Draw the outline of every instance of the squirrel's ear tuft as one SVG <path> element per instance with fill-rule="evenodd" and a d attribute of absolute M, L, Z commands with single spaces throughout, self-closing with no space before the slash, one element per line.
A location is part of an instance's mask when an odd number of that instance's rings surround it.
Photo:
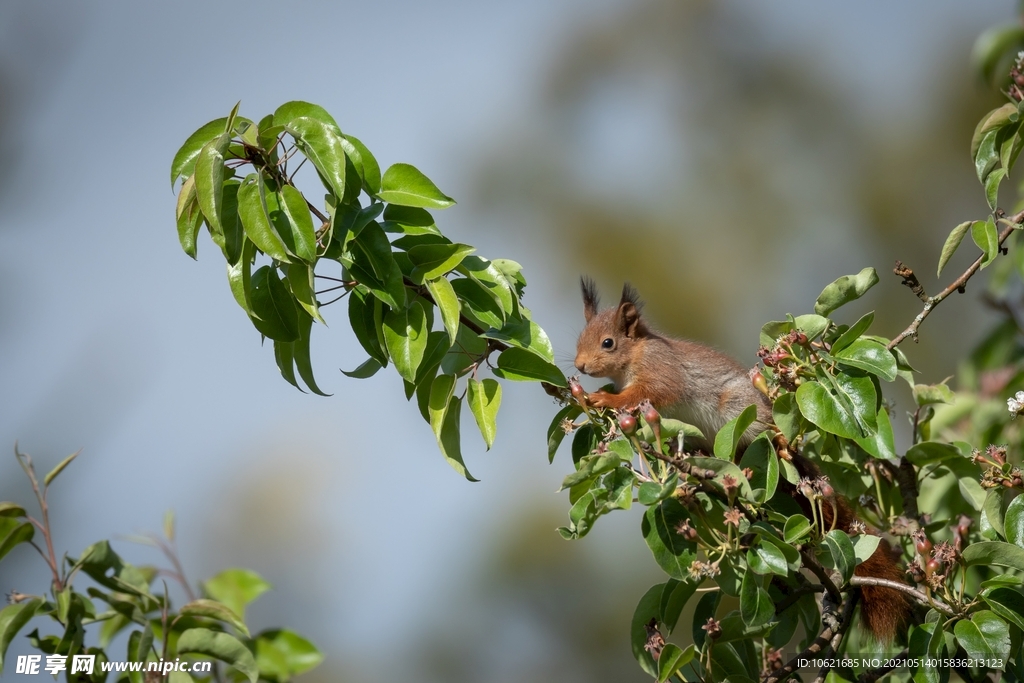
<path fill-rule="evenodd" d="M 623 287 L 622 296 L 620 302 L 620 306 L 626 303 L 631 303 L 636 308 L 638 313 L 643 308 L 643 303 L 640 299 L 637 291 L 630 283 L 626 282 Z"/>
<path fill-rule="evenodd" d="M 589 322 L 598 311 L 599 303 L 599 296 L 597 291 L 596 284 L 593 279 L 587 276 L 582 276 L 580 280 L 584 305 L 584 312 L 586 321 Z"/>

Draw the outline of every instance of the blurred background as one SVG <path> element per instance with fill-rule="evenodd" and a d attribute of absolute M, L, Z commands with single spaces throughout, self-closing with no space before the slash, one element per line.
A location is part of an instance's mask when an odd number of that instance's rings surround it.
<path fill-rule="evenodd" d="M 920 303 L 889 273 L 899 257 L 935 292 L 934 263 L 951 227 L 987 212 L 967 151 L 974 124 L 997 100 L 969 69 L 970 44 L 983 28 L 1016 16 L 1012 0 L 827 3 L 801 1 L 523 0 L 519 2 L 71 3 L 8 0 L 0 5 L 0 246 L 0 500 L 32 501 L 12 454 L 16 439 L 43 472 L 78 447 L 84 452 L 50 490 L 57 546 L 74 556 L 96 540 L 159 529 L 165 509 L 176 510 L 181 558 L 193 583 L 232 565 L 253 568 L 276 586 L 249 610 L 251 627 L 286 625 L 316 641 L 328 658 L 306 681 L 644 681 L 629 652 L 628 627 L 635 602 L 660 575 L 638 532 L 637 510 L 605 517 L 587 539 L 569 544 L 555 534 L 568 509 L 558 484 L 571 466 L 566 453 L 547 465 L 544 432 L 556 408 L 534 386 L 506 388 L 497 444 L 489 454 L 468 428 L 464 450 L 469 468 L 483 482 L 470 485 L 445 465 L 415 407 L 405 403 L 394 372 L 359 381 L 339 375 L 365 360 L 338 306 L 324 310 L 331 327 L 314 335 L 314 369 L 331 398 L 303 395 L 280 379 L 272 356 L 230 296 L 219 255 L 205 236 L 195 263 L 177 247 L 168 169 L 175 150 L 193 130 L 242 101 L 241 113 L 256 120 L 291 98 L 320 103 L 382 163 L 413 162 L 460 204 L 437 217 L 448 236 L 525 265 L 527 300 L 568 372 L 582 318 L 576 280 L 591 273 L 611 303 L 626 278 L 638 287 L 657 327 L 710 342 L 752 366 L 762 322 L 809 311 L 824 284 L 873 265 L 882 282 L 839 319 L 881 307 L 872 330 L 891 338 L 916 314 Z M 949 300 L 924 325 L 921 344 L 905 347 L 925 382 L 941 381 L 987 325 L 974 282 L 965 296 Z M 0 568 L 2 591 L 43 592 L 48 573 L 36 554 L 23 545 Z M 153 549 L 115 540 L 115 548 L 135 564 L 163 562 Z M 949 273 L 973 260 L 972 247 L 953 260 Z M 896 392 L 897 417 L 911 400 Z M 10 654 L 29 652 L 21 637 Z"/>

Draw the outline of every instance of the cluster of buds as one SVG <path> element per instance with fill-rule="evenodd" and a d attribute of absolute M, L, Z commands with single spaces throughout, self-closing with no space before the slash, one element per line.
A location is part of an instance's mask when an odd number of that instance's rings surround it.
<path fill-rule="evenodd" d="M 967 545 L 971 525 L 973 520 L 969 517 L 965 515 L 961 515 L 958 521 L 958 524 L 951 527 L 950 528 L 954 535 L 955 549 L 958 551 Z"/>
<path fill-rule="evenodd" d="M 717 563 L 694 560 L 690 565 L 688 569 L 690 576 L 696 580 L 702 580 L 706 578 L 714 578 L 720 574 L 720 569 Z"/>
<path fill-rule="evenodd" d="M 797 490 L 808 499 L 812 501 L 822 498 L 827 499 L 831 499 L 835 497 L 835 492 L 826 476 L 820 476 L 813 479 L 805 477 L 800 479 L 797 484 Z"/>
<path fill-rule="evenodd" d="M 686 519 L 676 525 L 675 530 L 676 533 L 682 536 L 687 540 L 693 542 L 697 541 L 698 537 L 698 534 L 696 530 L 691 524 L 689 519 Z"/>
<path fill-rule="evenodd" d="M 1007 408 L 1013 418 L 1015 418 L 1023 412 L 1024 412 L 1024 391 L 1017 391 L 1013 397 L 1007 399 Z"/>
<path fill-rule="evenodd" d="M 960 553 L 961 542 L 960 537 L 966 538 L 967 529 L 969 525 L 962 518 L 960 524 L 956 529 L 958 537 L 956 545 L 943 541 L 934 547 L 922 528 L 912 534 L 918 556 L 909 565 L 907 572 L 918 583 L 926 583 L 933 589 L 939 589 L 946 580 L 949 569 L 957 563 Z"/>
<path fill-rule="evenodd" d="M 650 653 L 654 660 L 658 661 L 665 645 L 665 640 L 658 628 L 656 619 L 652 618 L 645 626 L 646 636 L 646 642 L 643 649 Z"/>
<path fill-rule="evenodd" d="M 989 445 L 983 453 L 976 449 L 971 456 L 972 463 L 986 467 L 980 482 L 981 486 L 988 489 L 1003 487 L 1008 488 L 1024 488 L 1024 473 L 1019 467 L 1007 462 L 1007 450 L 1005 446 Z"/>
<path fill-rule="evenodd" d="M 1010 98 L 1017 102 L 1024 100 L 1024 50 L 1018 53 L 1010 72 L 1010 84 L 1007 93 Z"/>

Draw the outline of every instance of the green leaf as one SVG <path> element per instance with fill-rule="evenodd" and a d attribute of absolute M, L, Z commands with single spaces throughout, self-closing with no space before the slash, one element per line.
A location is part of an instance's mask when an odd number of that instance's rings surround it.
<path fill-rule="evenodd" d="M 997 25 L 986 30 L 977 38 L 972 49 L 971 60 L 973 64 L 980 72 L 985 80 L 992 85 L 996 85 L 1000 79 L 1005 78 L 1005 72 L 1000 72 L 999 68 L 1008 54 L 1015 54 L 1024 42 L 1024 29 L 1019 23 L 1015 23 Z M 1012 104 L 1008 103 L 990 113 L 982 122 L 979 127 L 995 114 L 1009 108 L 1015 109 Z"/>
<path fill-rule="evenodd" d="M 458 266 L 458 271 L 479 284 L 487 293 L 501 308 L 503 318 L 508 314 L 514 313 L 516 308 L 516 298 L 509 280 L 494 263 L 476 255 L 467 255 Z M 500 329 L 500 324 L 493 326 Z"/>
<path fill-rule="evenodd" d="M 976 221 L 965 221 L 955 227 L 949 234 L 942 248 L 938 265 L 937 276 L 941 275 L 942 271 L 963 240 L 967 232 Z"/>
<path fill-rule="evenodd" d="M 457 396 L 451 396 L 444 421 L 437 439 L 439 447 L 443 456 L 452 468 L 471 482 L 478 481 L 469 472 L 464 463 L 461 451 L 460 441 L 461 437 L 460 432 L 461 398 Z"/>
<path fill-rule="evenodd" d="M 194 173 L 196 197 L 200 208 L 212 233 L 223 236 L 223 191 L 225 176 L 224 157 L 230 141 L 230 136 L 225 133 L 206 144 L 201 150 L 196 160 Z"/>
<path fill-rule="evenodd" d="M 699 600 L 694 610 L 692 621 L 692 640 L 697 647 L 703 650 L 707 639 L 707 633 L 702 628 L 706 623 L 708 619 L 715 616 L 722 595 L 722 591 L 714 591 L 706 594 Z"/>
<path fill-rule="evenodd" d="M 310 211 L 302 194 L 295 188 L 290 185 L 286 185 L 280 189 L 280 197 L 278 205 L 285 219 L 290 239 L 289 244 L 290 249 L 298 258 L 307 263 L 314 263 L 317 256 L 315 231 Z"/>
<path fill-rule="evenodd" d="M 550 363 L 554 363 L 554 354 L 552 345 L 549 338 L 542 328 L 531 320 L 511 318 L 500 330 L 489 329 L 481 333 L 482 337 L 504 342 L 512 346 L 518 347 L 533 353 Z"/>
<path fill-rule="evenodd" d="M 286 280 L 289 288 L 295 300 L 310 317 L 321 323 L 325 324 L 319 310 L 319 306 L 315 296 L 315 274 L 313 266 L 304 264 L 292 264 L 286 268 Z"/>
<path fill-rule="evenodd" d="M 276 269 L 269 266 L 261 266 L 251 277 L 251 295 L 252 321 L 257 330 L 267 337 L 276 341 L 287 342 L 295 341 L 300 338 L 299 314 L 291 294 L 280 278 Z"/>
<path fill-rule="evenodd" d="M 9 605 L 0 610 L 0 674 L 3 674 L 4 661 L 8 647 L 18 633 L 36 613 L 38 609 L 45 602 L 40 598 L 31 598 L 22 602 Z"/>
<path fill-rule="evenodd" d="M 393 165 L 385 171 L 381 181 L 381 190 L 376 194 L 383 200 L 391 204 L 432 209 L 443 209 L 455 204 L 454 200 L 442 193 L 429 179 L 413 166 L 405 163 L 399 163 Z"/>
<path fill-rule="evenodd" d="M 345 196 L 346 170 L 346 158 L 343 141 L 337 126 L 311 116 L 303 116 L 292 119 L 285 126 L 285 130 L 293 136 L 299 149 L 316 168 L 326 188 L 340 200 Z"/>
<path fill-rule="evenodd" d="M 847 375 L 839 375 L 845 378 L 841 384 L 836 377 L 835 386 L 827 388 L 817 381 L 806 381 L 798 387 L 796 394 L 797 403 L 803 416 L 822 430 L 847 438 L 855 439 L 870 435 L 863 418 L 865 410 L 870 409 L 873 423 L 877 418 L 875 411 L 875 394 L 874 385 L 868 377 L 854 378 Z M 861 411 L 859 416 L 855 411 Z"/>
<path fill-rule="evenodd" d="M 398 232 L 407 235 L 441 235 L 440 231 L 436 228 L 435 220 L 426 209 L 388 204 L 384 211 L 384 221 L 383 228 L 388 232 Z"/>
<path fill-rule="evenodd" d="M 468 399 L 470 407 L 488 450 L 493 444 L 496 433 L 496 419 L 501 400 L 501 386 L 496 380 L 488 378 L 480 381 L 469 377 L 468 384 Z"/>
<path fill-rule="evenodd" d="M 15 518 L 11 517 L 2 517 L 0 520 L 0 560 L 16 547 L 22 543 L 28 542 L 32 540 L 34 536 L 34 528 L 30 522 L 23 522 L 19 524 Z"/>
<path fill-rule="evenodd" d="M 259 633 L 254 641 L 257 665 L 263 678 L 271 676 L 279 682 L 283 683 L 293 677 L 313 669 L 323 661 L 324 656 L 309 640 L 287 629 L 274 629 Z"/>
<path fill-rule="evenodd" d="M 762 579 L 756 574 L 752 572 L 746 572 L 743 576 L 740 591 L 740 613 L 745 625 L 752 628 L 766 624 L 774 618 L 775 612 L 775 606 L 769 595 L 761 586 Z"/>
<path fill-rule="evenodd" d="M 443 276 L 426 281 L 426 285 L 432 297 L 440 312 L 443 323 L 451 344 L 455 343 L 460 321 L 460 307 L 458 298 L 450 282 Z"/>
<path fill-rule="evenodd" d="M 249 238 L 244 238 L 241 255 L 237 263 L 227 265 L 227 270 L 229 286 L 236 303 L 245 311 L 247 315 L 251 316 L 251 267 L 257 249 L 254 244 Z"/>
<path fill-rule="evenodd" d="M 922 406 L 939 403 L 946 404 L 953 404 L 955 401 L 955 394 L 944 382 L 939 384 L 931 385 L 918 384 L 913 386 L 913 393 L 916 404 Z"/>
<path fill-rule="evenodd" d="M 919 443 L 911 447 L 906 453 L 907 459 L 914 465 L 921 466 L 938 462 L 951 458 L 957 458 L 961 457 L 959 450 L 951 444 L 930 441 Z"/>
<path fill-rule="evenodd" d="M 558 387 L 566 387 L 567 383 L 564 375 L 554 364 L 546 361 L 535 354 L 520 348 L 513 347 L 502 352 L 499 356 L 494 373 L 501 378 L 516 381 L 539 381 L 546 382 Z"/>
<path fill-rule="evenodd" d="M 283 239 L 277 232 L 271 221 L 267 204 L 267 191 L 262 177 L 256 174 L 249 174 L 242 182 L 237 192 L 238 210 L 246 236 L 262 251 L 274 259 L 285 262 L 291 261 Z"/>
<path fill-rule="evenodd" d="M 22 517 L 26 516 L 26 510 L 21 506 L 12 502 L 0 502 L 0 517 Z"/>
<path fill-rule="evenodd" d="M 788 392 L 779 396 L 772 406 L 773 420 L 788 440 L 792 441 L 806 424 L 799 410 L 796 399 L 796 393 Z"/>
<path fill-rule="evenodd" d="M 48 487 L 55 478 L 82 452 L 79 450 L 68 456 L 52 469 L 44 478 L 44 487 Z"/>
<path fill-rule="evenodd" d="M 767 322 L 762 328 L 760 334 L 760 343 L 769 348 L 775 345 L 777 340 L 795 329 L 804 332 L 810 340 L 814 340 L 824 332 L 832 322 L 824 316 L 813 314 L 805 314 L 791 320 Z"/>
<path fill-rule="evenodd" d="M 735 455 L 737 446 L 746 430 L 757 419 L 757 410 L 755 405 L 749 405 L 738 416 L 725 424 L 717 433 L 714 445 L 714 453 L 716 457 L 732 461 Z"/>
<path fill-rule="evenodd" d="M 1001 487 L 998 489 L 991 489 L 987 491 L 982 510 L 984 517 L 982 524 L 983 531 L 985 522 L 1001 537 L 1006 537 L 1006 531 L 1004 525 L 1004 517 L 1002 508 L 1003 498 L 1003 492 Z"/>
<path fill-rule="evenodd" d="M 882 344 L 876 341 L 862 338 L 855 341 L 837 353 L 833 353 L 833 357 L 842 364 L 864 370 L 873 374 L 886 381 L 893 381 L 896 377 L 897 369 L 896 360 L 892 353 Z"/>
<path fill-rule="evenodd" d="M 848 303 L 861 297 L 864 293 L 878 282 L 878 277 L 874 268 L 868 267 L 856 275 L 843 276 L 826 286 L 817 299 L 814 309 L 816 314 L 826 316 L 836 309 Z"/>
<path fill-rule="evenodd" d="M 861 534 L 852 539 L 855 560 L 858 565 L 864 562 L 873 555 L 881 541 L 880 537 L 869 534 Z"/>
<path fill-rule="evenodd" d="M 998 204 L 998 190 L 1000 185 L 1006 174 L 1006 169 L 1002 168 L 998 168 L 990 172 L 986 178 L 984 184 L 986 199 L 991 210 L 995 211 Z M 986 266 L 988 262 L 983 262 L 982 269 Z"/>
<path fill-rule="evenodd" d="M 848 583 L 856 565 L 856 557 L 854 547 L 848 535 L 843 530 L 835 529 L 826 534 L 823 540 L 831 555 L 835 568 L 841 574 L 843 584 Z"/>
<path fill-rule="evenodd" d="M 383 366 L 375 358 L 370 358 L 351 371 L 340 370 L 345 375 L 353 378 L 362 379 L 371 377 L 377 373 Z"/>
<path fill-rule="evenodd" d="M 283 128 L 297 118 L 305 117 L 317 120 L 331 128 L 340 135 L 340 129 L 333 117 L 321 106 L 303 101 L 289 101 L 279 106 L 275 111 L 272 118 L 273 125 Z"/>
<path fill-rule="evenodd" d="M 462 313 L 482 327 L 498 329 L 503 328 L 505 321 L 505 315 L 501 307 L 489 293 L 486 287 L 475 280 L 468 278 L 458 278 L 450 282 L 460 302 Z"/>
<path fill-rule="evenodd" d="M 867 313 L 845 331 L 839 337 L 831 346 L 830 352 L 834 356 L 860 338 L 863 333 L 868 329 L 873 321 L 874 315 L 874 311 Z"/>
<path fill-rule="evenodd" d="M 383 333 L 388 352 L 400 375 L 409 382 L 414 382 L 417 370 L 425 352 L 428 333 L 425 311 L 419 301 L 414 300 L 405 309 L 389 311 L 384 317 Z"/>
<path fill-rule="evenodd" d="M 672 643 L 666 643 L 657 662 L 658 670 L 657 679 L 658 683 L 665 683 L 684 666 L 694 659 L 695 653 L 695 647 L 692 643 L 684 650 Z"/>
<path fill-rule="evenodd" d="M 740 468 L 748 468 L 752 470 L 753 474 L 749 481 L 752 493 L 759 502 L 768 502 L 775 494 L 779 477 L 779 465 L 776 453 L 770 438 L 767 433 L 762 433 L 747 447 L 739 464 Z"/>
<path fill-rule="evenodd" d="M 1004 517 L 1004 523 L 1005 537 L 1008 542 L 1014 544 L 1019 547 L 1024 548 L 1024 496 L 1018 495 L 1011 502 L 1007 508 Z"/>
<path fill-rule="evenodd" d="M 975 221 L 971 228 L 972 238 L 977 246 L 983 251 L 984 257 L 981 267 L 984 268 L 992 262 L 998 254 L 999 247 L 998 240 L 998 231 L 993 221 L 990 219 L 986 221 Z"/>
<path fill-rule="evenodd" d="M 762 575 L 770 573 L 782 576 L 787 576 L 789 572 L 788 563 L 783 553 L 771 543 L 761 543 L 754 549 L 748 550 L 748 566 L 757 573 Z"/>
<path fill-rule="evenodd" d="M 303 381 L 312 392 L 321 396 L 330 396 L 319 388 L 315 380 L 311 362 L 310 351 L 311 332 L 313 319 L 306 315 L 299 315 L 299 339 L 293 343 L 292 350 L 295 365 Z"/>
<path fill-rule="evenodd" d="M 999 586 L 982 592 L 982 596 L 993 612 L 1020 628 L 1024 630 L 1024 595 L 1018 590 L 1003 586 Z"/>
<path fill-rule="evenodd" d="M 227 116 L 209 122 L 194 132 L 176 153 L 172 162 L 171 173 L 171 183 L 172 187 L 179 177 L 193 175 L 197 157 L 204 146 L 221 136 L 226 131 Z"/>
<path fill-rule="evenodd" d="M 972 543 L 963 550 L 962 557 L 967 566 L 980 565 L 995 565 L 1024 570 L 1024 548 L 1008 543 L 997 541 L 985 541 Z"/>
<path fill-rule="evenodd" d="M 1001 660 L 1005 663 L 1011 653 L 1011 644 L 1008 624 L 994 613 L 987 610 L 982 610 L 972 614 L 969 621 L 961 619 L 954 626 L 954 632 L 958 642 L 966 651 L 969 658 L 976 659 Z M 986 668 L 1003 669 L 1003 666 L 994 666 Z"/>
<path fill-rule="evenodd" d="M 178 654 L 192 653 L 206 655 L 231 665 L 249 679 L 251 683 L 255 683 L 260 674 L 254 658 L 252 654 L 240 640 L 226 633 L 214 631 L 203 628 L 192 628 L 183 632 L 178 639 L 177 646 Z"/>
<path fill-rule="evenodd" d="M 695 543 L 688 541 L 676 531 L 678 525 L 689 518 L 688 512 L 676 499 L 670 498 L 653 507 L 649 507 L 645 512 L 642 522 L 642 534 L 657 563 L 669 576 L 678 580 L 687 580 L 689 567 L 697 556 Z"/>
<path fill-rule="evenodd" d="M 550 424 L 547 433 L 548 454 L 549 462 L 552 462 L 556 452 L 567 433 L 561 428 L 564 420 L 573 420 L 583 412 L 578 405 L 573 403 L 564 407 L 555 415 Z"/>
<path fill-rule="evenodd" d="M 229 569 L 219 573 L 203 584 L 204 593 L 209 597 L 225 605 L 244 622 L 245 607 L 271 588 L 271 585 L 254 572 L 246 569 Z"/>
<path fill-rule="evenodd" d="M 430 244 L 411 247 L 407 252 L 414 267 L 409 279 L 419 284 L 432 279 L 441 277 L 458 266 L 466 256 L 474 252 L 476 248 L 464 244 L 451 243 L 447 244 Z"/>
<path fill-rule="evenodd" d="M 246 637 L 250 635 L 247 627 L 244 623 L 229 607 L 215 600 L 201 598 L 190 602 L 182 606 L 179 611 L 180 615 L 196 616 L 209 618 L 229 624 Z"/>
<path fill-rule="evenodd" d="M 783 536 L 785 542 L 794 545 L 798 544 L 810 534 L 811 526 L 809 520 L 801 514 L 796 514 L 789 517 L 784 525 Z"/>
<path fill-rule="evenodd" d="M 643 670 L 652 676 L 657 676 L 657 664 L 649 651 L 644 648 L 648 640 L 647 631 L 647 625 L 658 618 L 663 594 L 668 584 L 661 583 L 651 587 L 639 601 L 631 619 L 630 632 L 631 647 L 633 655 Z M 712 597 L 709 593 L 708 597 Z"/>
<path fill-rule="evenodd" d="M 342 135 L 343 144 L 346 154 L 355 167 L 367 192 L 371 195 L 375 195 L 379 192 L 381 185 L 381 173 L 379 165 L 375 158 L 360 140 L 350 135 Z"/>
<path fill-rule="evenodd" d="M 350 325 L 360 344 L 367 353 L 384 368 L 388 362 L 388 357 L 380 341 L 382 334 L 378 334 L 378 325 L 375 320 L 383 318 L 382 312 L 375 314 L 375 309 L 379 309 L 383 306 L 380 301 L 366 292 L 362 287 L 356 287 L 349 296 L 349 307 L 348 311 Z"/>

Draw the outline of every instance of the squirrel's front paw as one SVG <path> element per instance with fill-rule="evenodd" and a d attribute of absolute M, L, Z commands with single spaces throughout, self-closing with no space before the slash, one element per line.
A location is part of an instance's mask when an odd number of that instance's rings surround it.
<path fill-rule="evenodd" d="M 611 408 L 616 407 L 614 400 L 614 395 L 604 390 L 598 390 L 588 395 L 588 403 L 595 408 Z"/>

